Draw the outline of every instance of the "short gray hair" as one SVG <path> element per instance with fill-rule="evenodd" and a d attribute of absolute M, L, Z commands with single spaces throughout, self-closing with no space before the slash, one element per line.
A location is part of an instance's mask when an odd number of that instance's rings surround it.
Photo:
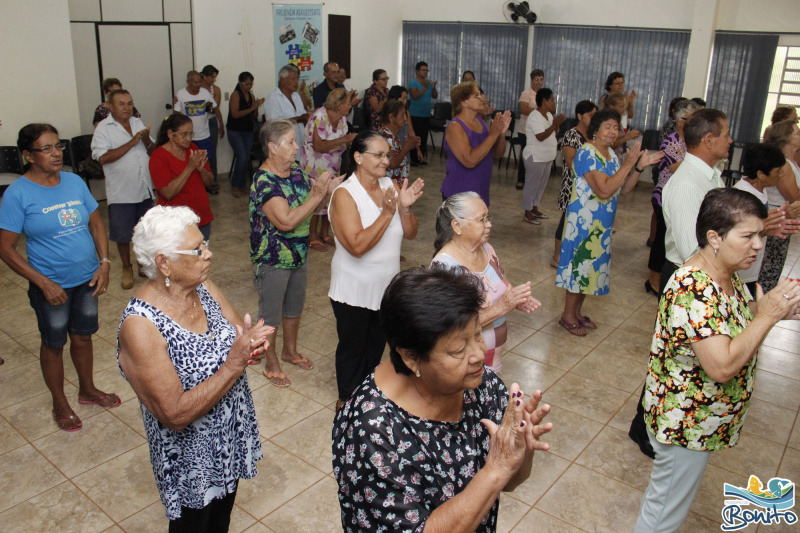
<path fill-rule="evenodd" d="M 674 119 L 676 120 L 684 118 L 688 115 L 692 114 L 700 108 L 699 104 L 691 100 L 687 99 L 679 102 L 675 105 L 673 112 Z"/>
<path fill-rule="evenodd" d="M 271 142 L 279 145 L 284 136 L 295 128 L 295 123 L 287 119 L 275 119 L 266 121 L 261 128 L 259 134 L 259 140 L 266 160 L 270 156 L 268 144 Z"/>
<path fill-rule="evenodd" d="M 300 72 L 299 68 L 293 65 L 287 64 L 279 70 L 279 79 L 283 79 L 287 78 L 291 74 L 299 74 Z"/>
<path fill-rule="evenodd" d="M 436 211 L 436 238 L 434 244 L 434 257 L 453 237 L 452 220 L 464 220 L 471 214 L 467 205 L 470 200 L 475 199 L 482 199 L 478 193 L 470 191 L 455 194 L 447 198 Z"/>
<path fill-rule="evenodd" d="M 132 241 L 135 249 L 137 260 L 148 279 L 155 279 L 158 271 L 155 259 L 158 254 L 164 254 L 169 260 L 177 260 L 177 254 L 173 253 L 181 246 L 185 236 L 186 228 L 199 223 L 200 219 L 191 208 L 183 206 L 172 207 L 159 205 L 152 208 L 142 217 L 135 227 Z"/>

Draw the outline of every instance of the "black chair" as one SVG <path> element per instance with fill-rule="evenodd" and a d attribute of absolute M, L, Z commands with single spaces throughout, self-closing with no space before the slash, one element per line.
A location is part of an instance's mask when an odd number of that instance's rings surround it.
<path fill-rule="evenodd" d="M 359 133 L 368 129 L 364 112 L 363 108 L 361 106 L 357 106 L 353 108 L 353 113 L 352 132 Z"/>
<path fill-rule="evenodd" d="M 516 117 L 513 112 L 512 112 L 510 125 L 505 135 L 505 141 L 509 146 L 510 144 L 509 155 L 506 159 L 506 168 L 507 170 L 512 154 L 515 162 L 515 168 L 518 164 L 518 160 L 515 147 L 516 145 L 521 144 L 518 139 L 515 143 L 514 130 L 516 121 Z M 499 114 L 506 112 L 502 110 L 496 110 L 492 116 L 493 119 Z M 501 157 L 498 161 L 498 169 L 499 169 L 502 161 Z"/>
<path fill-rule="evenodd" d="M 0 146 L 0 196 L 8 186 L 22 175 L 24 168 L 24 163 L 20 152 L 17 146 Z"/>
<path fill-rule="evenodd" d="M 448 123 L 452 118 L 452 105 L 448 102 L 435 103 L 433 110 L 433 114 L 429 124 L 429 135 L 434 152 L 436 149 L 433 133 L 438 132 L 444 134 Z M 442 154 L 443 145 L 440 149 L 440 158 Z"/>
<path fill-rule="evenodd" d="M 72 160 L 74 172 L 83 178 L 88 184 L 88 180 L 93 179 L 104 179 L 104 175 L 100 164 L 92 159 L 91 154 L 92 153 L 91 146 L 93 135 L 82 135 L 74 137 L 70 140 L 70 156 Z"/>
<path fill-rule="evenodd" d="M 62 151 L 62 170 L 68 172 L 75 173 L 75 168 L 74 159 L 72 153 L 72 142 L 68 139 L 60 139 L 60 142 L 64 143 L 65 147 Z"/>
<path fill-rule="evenodd" d="M 659 132 L 658 130 L 647 130 L 643 133 L 642 142 L 642 148 L 651 151 L 657 151 L 660 149 Z"/>

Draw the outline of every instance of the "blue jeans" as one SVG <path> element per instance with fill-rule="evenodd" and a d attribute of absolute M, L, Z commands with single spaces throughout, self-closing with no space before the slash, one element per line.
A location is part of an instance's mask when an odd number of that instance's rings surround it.
<path fill-rule="evenodd" d="M 251 132 L 228 130 L 227 134 L 229 142 L 235 154 L 235 163 L 233 173 L 231 177 L 231 186 L 239 188 L 245 187 L 247 174 L 249 169 L 250 154 L 255 134 Z"/>

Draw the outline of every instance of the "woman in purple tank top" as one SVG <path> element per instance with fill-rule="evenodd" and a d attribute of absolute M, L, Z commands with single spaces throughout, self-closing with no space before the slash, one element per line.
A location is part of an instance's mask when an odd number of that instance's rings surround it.
<path fill-rule="evenodd" d="M 510 124 L 511 118 L 510 111 L 496 115 L 489 128 L 481 118 L 487 107 L 485 96 L 475 82 L 470 81 L 453 86 L 450 93 L 454 114 L 454 118 L 447 127 L 443 146 L 447 154 L 446 174 L 441 190 L 444 199 L 457 193 L 469 191 L 477 192 L 488 206 L 490 202 L 489 192 L 492 173 L 493 159 L 502 157 L 505 152 L 505 134 Z"/>

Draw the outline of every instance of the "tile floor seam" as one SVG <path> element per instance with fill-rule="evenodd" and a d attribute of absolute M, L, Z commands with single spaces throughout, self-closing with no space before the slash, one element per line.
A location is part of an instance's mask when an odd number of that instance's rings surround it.
<path fill-rule="evenodd" d="M 781 467 L 786 456 L 787 448 L 789 448 L 788 441 L 784 446 L 784 449 L 777 467 L 776 474 L 781 471 Z M 792 427 L 792 431 L 790 431 L 790 436 L 789 440 L 791 440 L 791 435 L 794 430 L 797 426 L 800 419 L 800 413 L 797 413 L 795 417 L 794 423 Z M 796 448 L 791 448 L 794 449 Z"/>

